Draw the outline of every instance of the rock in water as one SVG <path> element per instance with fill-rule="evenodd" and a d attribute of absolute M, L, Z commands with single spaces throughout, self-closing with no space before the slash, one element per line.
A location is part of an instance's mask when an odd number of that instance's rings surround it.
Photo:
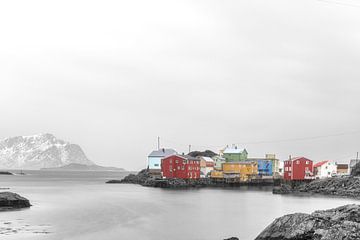
<path fill-rule="evenodd" d="M 9 192 L 0 192 L 0 210 L 9 210 L 22 208 L 26 208 L 31 206 L 29 200 L 15 193 Z"/>
<path fill-rule="evenodd" d="M 317 211 L 311 214 L 297 213 L 283 216 L 277 219 L 264 230 L 255 240 L 351 240 L 360 239 L 360 205 L 352 205 L 347 205 L 333 209 L 321 211 Z"/>

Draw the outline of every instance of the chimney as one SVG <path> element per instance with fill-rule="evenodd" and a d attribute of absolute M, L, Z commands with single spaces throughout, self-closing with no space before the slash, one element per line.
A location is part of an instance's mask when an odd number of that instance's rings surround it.
<path fill-rule="evenodd" d="M 163 153 L 165 153 L 165 149 L 163 147 L 162 149 Z"/>
<path fill-rule="evenodd" d="M 292 156 L 290 154 L 289 156 L 289 160 L 291 160 Z"/>

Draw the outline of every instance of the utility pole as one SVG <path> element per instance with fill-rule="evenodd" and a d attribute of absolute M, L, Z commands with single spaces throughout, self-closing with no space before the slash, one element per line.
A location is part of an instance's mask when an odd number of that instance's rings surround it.
<path fill-rule="evenodd" d="M 191 143 L 189 146 L 189 154 L 191 151 Z"/>
<path fill-rule="evenodd" d="M 157 141 L 158 139 L 158 150 L 160 150 L 160 138 L 159 135 Z"/>

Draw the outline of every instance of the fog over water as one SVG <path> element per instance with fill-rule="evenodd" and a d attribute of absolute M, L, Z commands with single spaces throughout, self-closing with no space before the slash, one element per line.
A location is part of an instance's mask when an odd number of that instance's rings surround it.
<path fill-rule="evenodd" d="M 360 12 L 359 3 L 354 0 L 321 1 L 315 0 L 271 0 L 215 1 L 211 0 L 187 1 L 162 0 L 106 1 L 67 0 L 59 2 L 40 0 L 17 0 L 0 2 L 0 112 L 0 138 L 49 132 L 60 138 L 80 145 L 91 160 L 101 165 L 116 166 L 137 171 L 145 166 L 146 155 L 156 147 L 157 136 L 161 136 L 162 146 L 175 148 L 180 152 L 186 152 L 190 143 L 194 150 L 210 149 L 215 151 L 227 144 L 237 143 L 248 150 L 251 157 L 262 156 L 266 153 L 276 153 L 282 161 L 290 155 L 303 155 L 317 161 L 328 159 L 346 163 L 359 150 L 360 90 Z M 299 139 L 295 141 L 278 141 L 285 139 Z"/>
<path fill-rule="evenodd" d="M 147 240 L 168 239 L 181 240 L 185 239 L 194 240 L 218 240 L 227 237 L 236 236 L 243 240 L 252 240 L 269 224 L 276 218 L 288 213 L 301 212 L 309 213 L 315 210 L 331 208 L 350 203 L 360 203 L 356 200 L 324 197 L 304 197 L 273 195 L 270 188 L 217 189 L 217 188 L 190 190 L 171 190 L 142 187 L 138 185 L 124 184 L 104 184 L 107 179 L 121 178 L 126 173 L 96 172 L 72 172 L 28 171 L 29 175 L 21 176 L 0 176 L 1 187 L 10 187 L 12 191 L 16 192 L 30 199 L 33 206 L 28 210 L 1 212 L 0 217 L 0 235 L 2 240 L 92 240 L 105 239 L 109 240 L 126 239 L 143 239 Z"/>

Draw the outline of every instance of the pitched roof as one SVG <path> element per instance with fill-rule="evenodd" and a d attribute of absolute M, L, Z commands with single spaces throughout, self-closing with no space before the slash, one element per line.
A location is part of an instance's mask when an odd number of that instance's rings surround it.
<path fill-rule="evenodd" d="M 295 158 L 291 158 L 290 161 L 294 161 L 302 159 L 311 161 L 313 161 L 309 159 L 304 157 L 293 157 Z"/>
<path fill-rule="evenodd" d="M 208 157 L 200 157 L 207 162 L 214 162 L 214 160 L 212 158 Z"/>
<path fill-rule="evenodd" d="M 246 149 L 241 149 L 236 147 L 234 148 L 227 147 L 224 151 L 223 153 L 234 154 L 239 154 L 243 152 L 244 150 L 246 153 Z"/>
<path fill-rule="evenodd" d="M 200 159 L 187 155 L 182 155 L 175 153 L 177 154 L 172 154 L 164 157 L 163 159 L 168 158 L 172 156 L 176 156 L 181 158 L 185 160 L 187 160 L 200 161 Z"/>
<path fill-rule="evenodd" d="M 173 149 L 166 149 L 162 148 L 164 149 L 155 150 L 151 152 L 148 156 L 149 157 L 165 157 L 170 155 L 177 154 L 177 152 Z"/>
<path fill-rule="evenodd" d="M 330 161 L 322 161 L 317 163 L 313 166 L 315 167 L 319 167 L 327 163 L 328 162 Z"/>

